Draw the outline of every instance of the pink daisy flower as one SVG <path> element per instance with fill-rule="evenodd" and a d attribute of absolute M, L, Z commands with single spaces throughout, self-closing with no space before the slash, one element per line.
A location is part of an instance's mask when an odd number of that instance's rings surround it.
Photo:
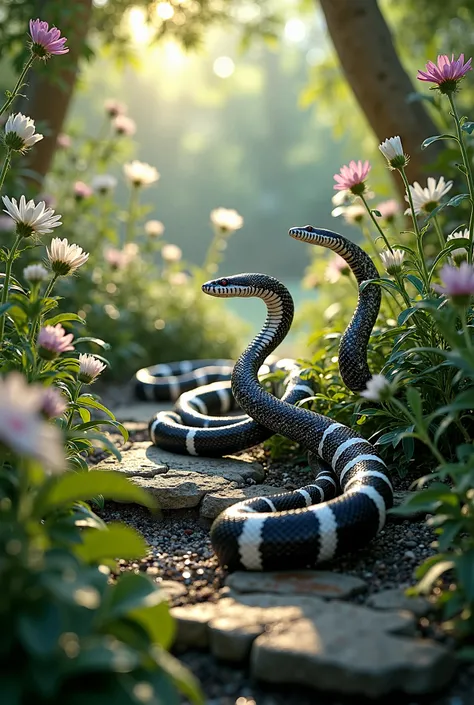
<path fill-rule="evenodd" d="M 347 165 L 342 166 L 339 174 L 334 175 L 334 178 L 337 183 L 333 186 L 335 190 L 349 190 L 356 195 L 361 195 L 365 190 L 366 186 L 364 182 L 371 168 L 369 161 L 362 162 L 360 159 L 357 163 L 353 160 Z"/>
<path fill-rule="evenodd" d="M 61 323 L 54 326 L 48 325 L 40 329 L 37 340 L 39 355 L 45 359 L 53 359 L 64 352 L 74 350 L 74 346 L 71 344 L 73 339 L 73 334 L 67 334 Z"/>
<path fill-rule="evenodd" d="M 81 200 L 90 197 L 93 193 L 93 189 L 89 185 L 82 181 L 76 181 L 74 185 L 74 195 L 77 200 Z"/>
<path fill-rule="evenodd" d="M 430 61 L 426 63 L 425 71 L 418 70 L 417 79 L 421 81 L 434 83 L 443 92 L 450 92 L 456 89 L 458 81 L 464 77 L 467 72 L 471 69 L 472 57 L 464 64 L 464 54 L 461 54 L 456 61 L 453 53 L 451 59 L 446 55 L 439 55 L 437 58 L 437 65 Z"/>
<path fill-rule="evenodd" d="M 440 276 L 444 286 L 434 284 L 433 287 L 437 292 L 450 297 L 453 303 L 462 306 L 468 305 L 471 297 L 474 293 L 474 267 L 463 261 L 459 268 L 454 266 L 446 265 L 441 269 Z"/>
<path fill-rule="evenodd" d="M 47 22 L 37 19 L 29 21 L 30 35 L 32 40 L 31 51 L 37 57 L 46 60 L 51 56 L 64 54 L 69 52 L 69 48 L 65 47 L 67 39 L 61 36 L 60 30 L 55 27 L 50 28 Z"/>

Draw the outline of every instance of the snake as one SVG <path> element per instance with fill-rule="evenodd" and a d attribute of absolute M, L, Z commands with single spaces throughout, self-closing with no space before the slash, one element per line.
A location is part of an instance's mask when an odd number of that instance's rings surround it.
<path fill-rule="evenodd" d="M 384 526 L 387 512 L 393 504 L 393 490 L 386 466 L 373 445 L 350 428 L 314 411 L 293 405 L 270 394 L 259 382 L 258 370 L 263 361 L 288 334 L 293 316 L 293 301 L 286 287 L 276 279 L 266 274 L 245 273 L 212 280 L 202 285 L 203 292 L 214 297 L 259 297 L 267 306 L 267 316 L 261 331 L 256 335 L 234 365 L 231 379 L 232 391 L 240 407 L 262 425 L 295 441 L 308 450 L 310 459 L 318 469 L 311 483 L 295 491 L 241 501 L 224 510 L 213 522 L 210 533 L 212 545 L 220 563 L 230 570 L 268 570 L 310 568 L 367 545 Z M 366 360 L 366 346 L 380 306 L 381 292 L 375 283 L 359 288 L 357 308 L 341 341 L 343 351 L 341 377 L 358 391 L 364 388 L 371 375 Z M 290 228 L 289 235 L 298 240 L 327 247 L 346 258 L 359 283 L 379 276 L 370 258 L 356 245 L 337 233 L 309 226 Z"/>
<path fill-rule="evenodd" d="M 174 410 L 157 412 L 148 424 L 150 439 L 156 446 L 171 453 L 211 457 L 219 457 L 237 452 L 257 445 L 273 435 L 272 431 L 246 414 L 225 415 L 241 410 L 232 394 L 230 380 L 234 361 L 225 359 L 207 359 L 203 360 L 187 360 L 155 365 L 138 371 L 135 376 L 135 394 L 140 400 L 175 401 Z M 313 387 L 302 377 L 302 371 L 291 358 L 278 359 L 274 356 L 265 360 L 258 372 L 261 376 L 283 370 L 285 374 L 283 399 L 290 404 L 296 404 L 314 395 Z M 280 385 L 275 381 L 271 386 L 272 392 L 276 394 Z"/>

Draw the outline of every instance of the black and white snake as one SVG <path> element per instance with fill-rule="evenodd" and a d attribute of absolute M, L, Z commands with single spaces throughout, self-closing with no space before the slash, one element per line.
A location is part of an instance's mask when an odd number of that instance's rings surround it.
<path fill-rule="evenodd" d="M 265 498 L 256 498 L 233 505 L 218 516 L 211 529 L 211 540 L 221 563 L 230 569 L 267 570 L 287 568 L 309 567 L 365 545 L 384 526 L 387 509 L 393 504 L 393 490 L 384 464 L 371 444 L 349 428 L 317 413 L 294 406 L 284 398 L 278 399 L 263 388 L 258 379 L 258 372 L 265 359 L 287 335 L 293 316 L 293 304 L 289 291 L 277 280 L 264 274 L 241 274 L 208 282 L 201 287 L 205 293 L 218 297 L 260 297 L 267 305 L 267 317 L 264 326 L 235 364 L 232 374 L 232 392 L 239 406 L 264 428 L 289 437 L 308 449 L 312 463 L 319 463 L 319 469 L 312 483 L 296 491 Z M 379 310 L 381 293 L 378 286 L 368 284 L 360 294 L 355 313 L 341 340 L 339 360 L 342 379 L 351 390 L 363 390 L 370 376 L 366 358 L 367 343 Z M 330 248 L 346 259 L 359 282 L 379 276 L 372 262 L 358 246 L 333 232 L 307 226 L 290 229 L 290 235 L 296 239 Z"/>

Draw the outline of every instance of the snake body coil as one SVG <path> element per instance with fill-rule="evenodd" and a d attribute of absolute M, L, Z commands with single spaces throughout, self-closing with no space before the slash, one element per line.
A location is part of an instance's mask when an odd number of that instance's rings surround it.
<path fill-rule="evenodd" d="M 308 449 L 312 456 L 322 461 L 322 466 L 312 483 L 296 491 L 265 498 L 256 498 L 233 505 L 218 516 L 211 529 L 211 540 L 221 563 L 232 569 L 264 570 L 310 567 L 363 546 L 371 540 L 384 525 L 387 509 L 392 506 L 393 492 L 385 465 L 371 444 L 347 427 L 329 418 L 305 409 L 296 407 L 276 398 L 263 389 L 258 379 L 257 372 L 264 359 L 285 337 L 291 324 L 293 306 L 290 294 L 282 284 L 271 277 L 260 274 L 242 274 L 209 282 L 202 286 L 204 293 L 219 297 L 259 297 L 266 303 L 268 313 L 264 326 L 236 363 L 232 376 L 232 391 L 240 406 L 258 422 L 275 432 L 289 437 Z M 290 235 L 302 240 L 312 240 L 352 258 L 352 267 L 359 281 L 376 276 L 375 267 L 359 248 L 335 233 L 307 227 L 291 229 Z M 344 344 L 351 340 L 360 347 L 374 324 L 380 301 L 378 287 L 369 284 L 361 295 Z M 364 358 L 349 368 L 344 378 L 357 389 L 363 388 L 370 375 Z"/>

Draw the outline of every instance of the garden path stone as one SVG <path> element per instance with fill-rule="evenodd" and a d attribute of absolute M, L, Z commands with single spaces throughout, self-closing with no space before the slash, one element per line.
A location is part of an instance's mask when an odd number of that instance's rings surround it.
<path fill-rule="evenodd" d="M 441 687 L 450 679 L 455 667 L 454 657 L 447 648 L 431 640 L 414 638 L 415 622 L 413 614 L 406 611 L 378 610 L 339 601 L 331 602 L 315 597 L 261 593 L 226 597 L 214 604 L 206 603 L 172 608 L 171 612 L 177 621 L 177 644 L 181 647 L 208 647 L 216 657 L 235 662 L 244 661 L 250 656 L 252 677 L 268 682 L 302 684 L 316 689 L 367 696 L 373 698 L 400 691 L 415 694 L 432 692 Z"/>
<path fill-rule="evenodd" d="M 131 449 L 122 452 L 122 462 L 108 458 L 95 467 L 100 470 L 116 470 L 124 473 L 137 484 L 157 497 L 161 509 L 178 509 L 198 506 L 205 494 L 232 490 L 244 486 L 247 481 L 255 482 L 263 479 L 264 472 L 261 464 L 250 460 L 248 456 L 217 458 L 207 458 L 176 455 L 162 450 L 146 442 L 134 444 Z"/>
<path fill-rule="evenodd" d="M 211 520 L 215 518 L 225 509 L 240 501 L 251 498 L 261 496 L 270 496 L 281 493 L 286 492 L 285 488 L 266 485 L 255 485 L 246 487 L 221 491 L 207 494 L 203 500 L 200 510 L 200 514 L 202 518 Z"/>
<path fill-rule="evenodd" d="M 388 610 L 392 609 L 399 610 L 407 610 L 413 613 L 418 617 L 423 617 L 431 611 L 432 607 L 427 599 L 418 596 L 410 597 L 406 595 L 403 589 L 399 588 L 393 588 L 380 591 L 371 595 L 367 601 L 367 605 L 375 609 L 384 610 Z"/>
<path fill-rule="evenodd" d="M 285 571 L 257 573 L 238 571 L 229 575 L 224 583 L 233 591 L 239 593 L 269 593 L 283 595 L 308 595 L 329 599 L 344 599 L 367 590 L 367 584 L 361 579 L 354 576 L 328 571 L 306 570 L 308 571 Z"/>

